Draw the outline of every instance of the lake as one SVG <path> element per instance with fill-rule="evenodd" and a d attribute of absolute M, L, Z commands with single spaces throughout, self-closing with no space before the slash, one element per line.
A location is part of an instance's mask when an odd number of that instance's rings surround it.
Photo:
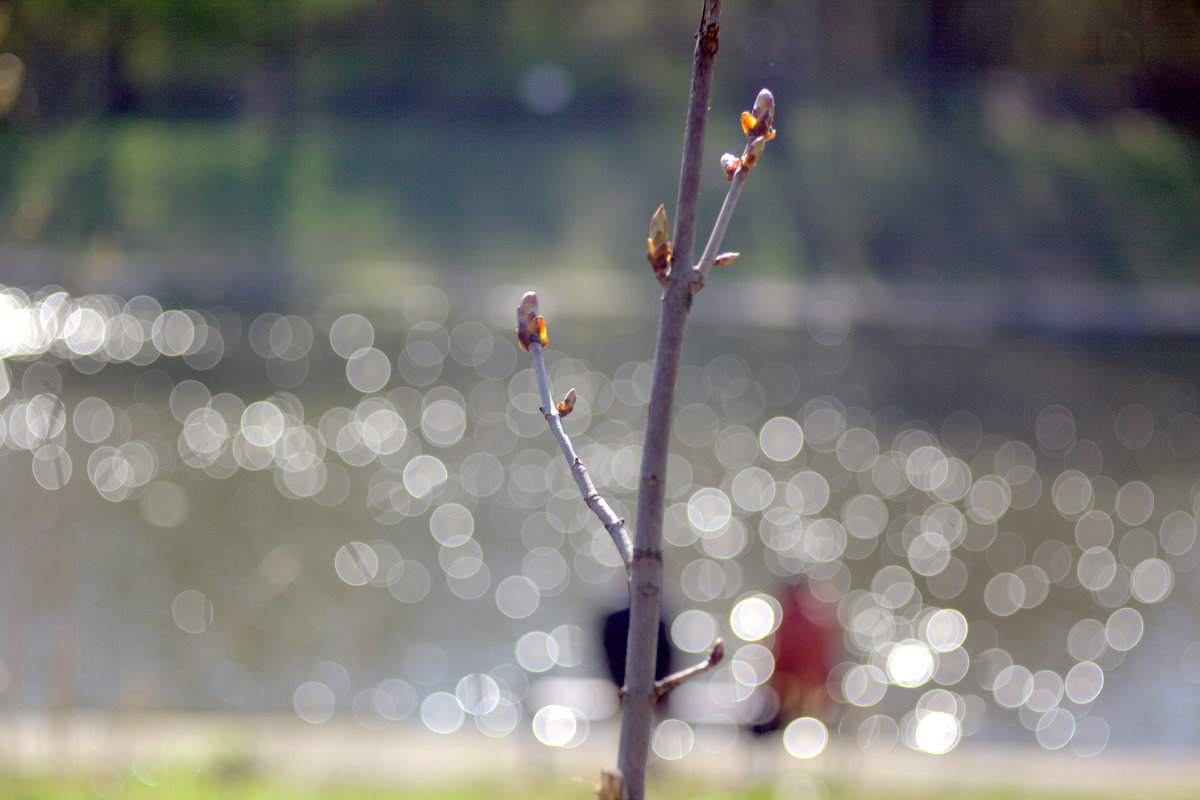
<path fill-rule="evenodd" d="M 387 314 L 340 295 L 299 309 L 173 308 L 151 297 L 71 296 L 58 289 L 0 289 L 0 493 L 7 509 L 0 545 L 0 709 L 46 711 L 66 708 L 294 713 L 315 724 L 348 715 L 369 729 L 407 722 L 445 733 L 471 724 L 493 737 L 531 729 L 547 745 L 576 746 L 616 705 L 603 676 L 596 621 L 623 602 L 624 572 L 607 534 L 583 504 L 541 415 L 527 357 L 516 348 L 511 319 L 520 289 L 472 293 L 421 285 Z M 1197 529 L 1197 341 L 1189 332 L 1045 325 L 903 301 L 871 315 L 835 298 L 809 303 L 801 322 L 730 295 L 705 294 L 684 351 L 667 488 L 666 605 L 679 662 L 701 659 L 715 635 L 727 640 L 727 662 L 677 693 L 656 748 L 667 759 L 691 750 L 720 749 L 756 714 L 756 686 L 767 679 L 778 586 L 800 574 L 835 612 L 845 636 L 830 688 L 842 703 L 833 733 L 869 749 L 951 750 L 965 737 L 1095 754 L 1110 746 L 1194 747 L 1200 740 L 1200 643 Z M 632 520 L 654 329 L 648 314 L 600 316 L 569 308 L 550 319 L 548 364 L 556 395 L 575 386 L 580 400 L 566 426 L 598 487 L 620 514 Z"/>

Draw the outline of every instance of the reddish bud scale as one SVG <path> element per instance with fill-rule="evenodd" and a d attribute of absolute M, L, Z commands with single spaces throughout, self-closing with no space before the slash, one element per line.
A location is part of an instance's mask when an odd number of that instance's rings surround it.
<path fill-rule="evenodd" d="M 766 141 L 770 141 L 776 135 L 773 127 L 774 109 L 775 105 L 773 96 L 769 90 L 762 89 L 756 99 L 752 111 L 743 111 L 741 117 L 741 126 L 748 139 L 762 138 Z"/>
<path fill-rule="evenodd" d="M 567 393 L 563 401 L 557 404 L 556 407 L 560 417 L 565 418 L 572 412 L 575 406 L 577 397 L 575 388 L 571 388 Z"/>
<path fill-rule="evenodd" d="M 748 143 L 741 159 L 743 167 L 748 170 L 753 168 L 765 149 L 766 137 L 762 136 L 757 136 Z"/>
<path fill-rule="evenodd" d="M 720 163 L 725 174 L 727 181 L 732 181 L 733 176 L 741 166 L 741 159 L 730 153 L 726 153 L 721 156 Z"/>
<path fill-rule="evenodd" d="M 668 220 L 664 205 L 660 204 L 652 216 L 650 227 L 650 237 L 656 246 L 669 241 Z"/>
<path fill-rule="evenodd" d="M 769 90 L 764 88 L 759 93 L 756 98 L 752 111 L 753 116 L 757 120 L 765 120 L 768 126 L 773 122 L 775 103 L 773 95 Z"/>
<path fill-rule="evenodd" d="M 669 272 L 671 260 L 671 245 L 669 239 L 669 229 L 667 217 L 664 206 L 660 204 L 652 216 L 647 243 L 647 257 L 659 282 L 664 283 Z"/>
<path fill-rule="evenodd" d="M 544 318 L 538 315 L 538 303 L 536 293 L 528 292 L 522 298 L 517 310 L 517 333 L 519 346 L 524 350 L 528 350 L 528 345 L 537 340 L 544 346 L 548 344 L 548 338 L 545 325 Z"/>

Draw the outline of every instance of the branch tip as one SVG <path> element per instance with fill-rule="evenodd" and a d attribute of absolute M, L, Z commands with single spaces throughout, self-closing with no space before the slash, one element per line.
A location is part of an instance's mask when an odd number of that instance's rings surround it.
<path fill-rule="evenodd" d="M 537 342 L 544 347 L 548 344 L 548 337 L 544 318 L 538 314 L 538 301 L 536 293 L 531 291 L 526 293 L 522 298 L 517 310 L 517 330 L 518 342 L 522 350 L 528 351 L 530 344 Z"/>
<path fill-rule="evenodd" d="M 723 639 L 718 637 L 713 643 L 705 660 L 697 664 L 675 673 L 655 682 L 654 689 L 654 701 L 657 701 L 686 681 L 708 671 L 720 663 L 724 656 L 724 648 Z"/>
<path fill-rule="evenodd" d="M 548 343 L 544 318 L 538 314 L 536 293 L 530 292 L 525 294 L 517 310 L 517 328 L 519 345 L 530 354 L 541 403 L 539 410 L 544 416 L 550 429 L 558 443 L 585 504 L 597 515 L 610 535 L 627 570 L 632 567 L 632 539 L 623 519 L 619 519 L 611 507 L 597 491 L 562 422 L 562 418 L 570 414 L 576 404 L 577 392 L 572 387 L 561 402 L 554 403 L 549 377 L 547 373 L 543 349 Z"/>

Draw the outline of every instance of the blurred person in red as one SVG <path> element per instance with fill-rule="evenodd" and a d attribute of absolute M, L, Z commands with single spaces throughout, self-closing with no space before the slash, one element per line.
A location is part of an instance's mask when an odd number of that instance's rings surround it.
<path fill-rule="evenodd" d="M 774 661 L 774 670 L 767 684 L 769 688 L 759 720 L 753 727 L 755 733 L 763 734 L 784 727 L 794 719 L 805 716 L 823 718 L 832 711 L 833 701 L 826 686 L 832 668 L 838 626 L 835 607 L 815 597 L 809 588 L 807 580 L 801 577 L 783 586 L 777 595 L 781 608 L 780 623 L 774 634 L 771 650 Z"/>

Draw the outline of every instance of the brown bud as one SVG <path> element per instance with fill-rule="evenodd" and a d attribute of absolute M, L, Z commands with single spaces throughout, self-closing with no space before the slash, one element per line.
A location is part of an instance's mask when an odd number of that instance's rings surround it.
<path fill-rule="evenodd" d="M 659 282 L 665 284 L 666 278 L 670 270 L 671 256 L 671 247 L 669 236 L 668 221 L 664 206 L 660 204 L 652 216 L 647 243 L 647 257 Z"/>
<path fill-rule="evenodd" d="M 743 112 L 741 116 L 741 124 L 744 134 L 749 138 L 763 137 L 767 142 L 775 137 L 773 125 L 775 106 L 774 98 L 771 92 L 764 88 L 756 98 L 752 111 Z"/>
<path fill-rule="evenodd" d="M 757 121 L 765 120 L 768 126 L 773 123 L 775 105 L 775 101 L 773 95 L 768 89 L 763 88 L 757 96 L 751 113 Z"/>
<path fill-rule="evenodd" d="M 517 310 L 517 328 L 518 342 L 522 350 L 528 350 L 528 346 L 532 341 L 545 339 L 545 327 L 543 318 L 538 315 L 538 300 L 535 292 L 527 292 L 522 298 Z"/>
<path fill-rule="evenodd" d="M 653 214 L 650 225 L 650 238 L 656 247 L 669 241 L 668 220 L 664 205 L 660 204 Z"/>
<path fill-rule="evenodd" d="M 717 255 L 713 260 L 714 267 L 719 267 L 727 265 L 736 260 L 741 254 L 737 252 L 725 252 Z"/>
<path fill-rule="evenodd" d="M 753 168 L 765 149 L 766 137 L 762 136 L 757 136 L 748 143 L 741 159 L 743 167 L 748 170 Z"/>
<path fill-rule="evenodd" d="M 728 181 L 732 181 L 733 176 L 741 166 L 741 160 L 736 156 L 731 153 L 726 153 L 721 156 L 720 163 Z"/>
<path fill-rule="evenodd" d="M 571 388 L 567 393 L 562 402 L 556 405 L 560 417 L 564 418 L 568 416 L 574 409 L 577 397 L 575 388 Z"/>

